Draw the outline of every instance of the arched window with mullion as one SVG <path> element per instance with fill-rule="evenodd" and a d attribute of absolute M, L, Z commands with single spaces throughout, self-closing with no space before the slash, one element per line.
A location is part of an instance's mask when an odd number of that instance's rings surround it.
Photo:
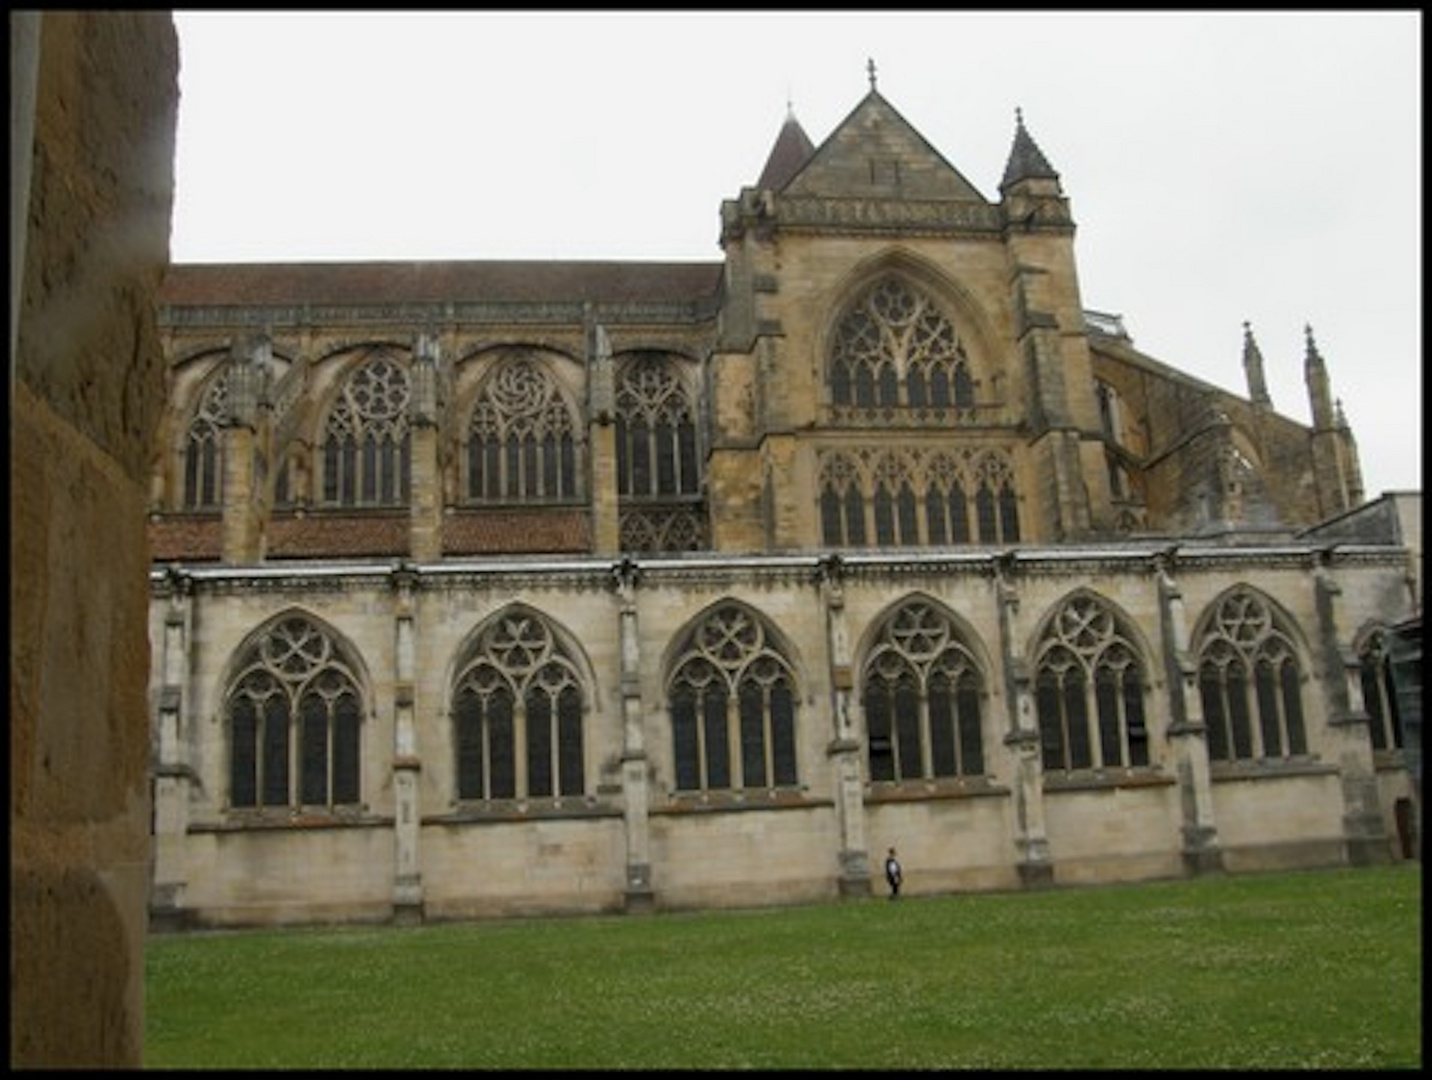
<path fill-rule="evenodd" d="M 1289 624 L 1261 594 L 1245 586 L 1237 586 L 1214 604 L 1197 639 L 1200 697 L 1207 729 L 1210 760 L 1219 761 L 1278 759 L 1306 755 L 1309 751 L 1301 696 L 1302 668 Z"/>
<path fill-rule="evenodd" d="M 673 736 L 674 774 L 678 791 L 791 788 L 798 784 L 796 723 L 799 697 L 792 668 L 763 620 L 740 604 L 726 603 L 717 605 L 684 635 L 668 680 L 667 697 Z"/>
<path fill-rule="evenodd" d="M 867 754 L 871 779 L 897 782 L 983 774 L 984 766 L 982 719 L 983 674 L 949 614 L 933 602 L 918 598 L 905 601 L 879 623 L 870 651 L 861 668 L 861 700 L 867 727 Z"/>
<path fill-rule="evenodd" d="M 189 425 L 185 441 L 182 504 L 185 510 L 219 510 L 222 506 L 222 432 L 227 406 L 228 388 L 226 368 L 214 376 L 200 398 L 199 404 Z"/>
<path fill-rule="evenodd" d="M 866 409 L 908 407 L 916 409 L 975 406 L 968 358 L 950 319 L 928 293 L 901 275 L 888 272 L 855 297 L 835 324 L 827 367 L 828 388 L 832 405 Z"/>
<path fill-rule="evenodd" d="M 456 789 L 459 800 L 476 802 L 580 795 L 587 789 L 584 731 L 587 696 L 575 655 L 544 617 L 519 605 L 490 618 L 467 648 L 452 692 L 452 715 L 456 750 Z"/>
<path fill-rule="evenodd" d="M 1132 767 L 1150 764 L 1145 707 L 1147 688 L 1146 666 L 1129 628 L 1100 597 L 1080 593 L 1061 602 L 1045 625 L 1035 652 L 1035 700 L 1045 770 L 1058 771 Z"/>
<path fill-rule="evenodd" d="M 403 505 L 410 497 L 411 441 L 408 412 L 411 389 L 408 369 L 388 349 L 376 346 L 342 383 L 326 420 L 323 441 L 323 499 L 330 504 L 366 507 Z"/>
<path fill-rule="evenodd" d="M 1369 635 L 1358 654 L 1364 708 L 1368 715 L 1369 736 L 1373 750 L 1382 751 L 1401 749 L 1404 744 L 1403 726 L 1387 643 L 1387 632 L 1380 628 Z"/>
<path fill-rule="evenodd" d="M 665 498 L 699 494 L 702 486 L 695 405 L 675 358 L 665 353 L 644 350 L 625 357 L 618 368 L 616 386 L 618 474 L 618 494 L 622 499 Z"/>
<path fill-rule="evenodd" d="M 574 407 L 540 359 L 520 351 L 499 360 L 479 386 L 467 427 L 465 460 L 467 473 L 466 494 L 470 503 L 550 503 L 579 499 L 582 488 L 577 466 L 579 429 Z"/>
<path fill-rule="evenodd" d="M 359 804 L 362 697 L 356 671 L 330 633 L 306 615 L 289 615 L 277 620 L 242 651 L 224 703 L 229 743 L 229 804 L 235 808 L 332 808 Z"/>

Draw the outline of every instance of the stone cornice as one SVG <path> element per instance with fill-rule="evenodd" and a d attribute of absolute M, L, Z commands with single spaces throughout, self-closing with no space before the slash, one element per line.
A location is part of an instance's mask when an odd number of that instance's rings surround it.
<path fill-rule="evenodd" d="M 714 322 L 719 306 L 715 298 L 684 302 L 644 301 L 587 303 L 582 301 L 434 302 L 272 305 L 166 305 L 159 308 L 159 324 L 162 329 L 186 329 L 222 327 L 260 327 L 269 329 L 364 324 L 439 325 L 582 325 L 585 318 L 616 325 L 686 325 Z"/>
<path fill-rule="evenodd" d="M 818 583 L 822 565 L 833 553 L 822 551 L 741 555 L 699 554 L 626 558 L 575 556 L 450 559 L 438 563 L 310 561 L 239 566 L 211 563 L 158 565 L 150 572 L 151 595 L 166 596 L 175 588 L 216 593 L 256 591 L 332 592 L 366 588 L 389 588 L 400 573 L 415 589 L 434 590 L 501 588 L 568 589 L 613 589 L 623 568 L 635 574 L 636 588 L 750 585 L 781 587 Z M 1245 571 L 1278 569 L 1309 570 L 1322 566 L 1402 566 L 1407 557 L 1406 548 L 1389 545 L 1207 547 L 1131 542 L 1125 545 L 1077 545 L 1000 549 L 974 547 L 884 552 L 866 550 L 837 552 L 840 574 L 848 580 L 876 580 L 893 577 L 1002 576 L 1016 586 L 1020 576 L 1133 574 L 1150 575 L 1165 567 L 1175 578 L 1196 571 L 1225 572 L 1230 566 Z"/>
<path fill-rule="evenodd" d="M 845 232 L 900 230 L 925 230 L 942 233 L 982 233 L 996 236 L 1004 226 L 1003 216 L 998 206 L 968 201 L 944 200 L 904 200 L 806 197 L 776 197 L 773 218 L 779 227 L 790 229 L 834 230 Z"/>

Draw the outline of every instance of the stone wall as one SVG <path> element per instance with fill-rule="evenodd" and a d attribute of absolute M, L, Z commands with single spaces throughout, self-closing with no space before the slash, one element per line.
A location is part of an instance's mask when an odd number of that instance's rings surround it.
<path fill-rule="evenodd" d="M 144 532 L 153 438 L 165 401 L 164 362 L 155 327 L 154 300 L 168 257 L 177 102 L 178 42 L 168 12 L 49 12 L 30 16 L 28 35 L 12 34 L 12 68 L 35 72 L 23 122 L 33 125 L 33 143 L 20 148 L 28 178 L 22 219 L 12 218 L 12 260 L 23 244 L 23 276 L 13 293 L 20 316 L 12 338 L 11 477 L 11 1067 L 139 1067 L 143 1060 L 143 959 L 148 879 L 148 549 Z"/>

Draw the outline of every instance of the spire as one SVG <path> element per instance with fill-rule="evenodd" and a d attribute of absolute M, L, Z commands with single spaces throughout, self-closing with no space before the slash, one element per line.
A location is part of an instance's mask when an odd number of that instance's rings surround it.
<path fill-rule="evenodd" d="M 795 117 L 793 106 L 788 98 L 786 117 L 756 186 L 762 189 L 781 190 L 796 175 L 814 153 L 815 147 Z"/>
<path fill-rule="evenodd" d="M 1243 363 L 1246 375 L 1250 399 L 1256 404 L 1271 405 L 1271 400 L 1266 384 L 1263 358 L 1255 340 L 1249 322 L 1244 321 Z"/>
<path fill-rule="evenodd" d="M 1012 147 L 1000 187 L 1001 192 L 1015 183 L 1030 179 L 1048 179 L 1058 182 L 1059 176 L 1027 131 L 1024 125 L 1021 108 L 1016 107 L 1016 130 Z"/>
<path fill-rule="evenodd" d="M 868 58 L 867 63 L 867 73 L 870 86 L 871 93 L 877 92 L 876 77 L 876 66 L 873 58 Z"/>
<path fill-rule="evenodd" d="M 1308 389 L 1313 428 L 1317 430 L 1331 428 L 1335 422 L 1328 376 L 1325 364 L 1318 351 L 1310 324 L 1305 326 L 1306 348 L 1304 368 L 1305 380 Z"/>

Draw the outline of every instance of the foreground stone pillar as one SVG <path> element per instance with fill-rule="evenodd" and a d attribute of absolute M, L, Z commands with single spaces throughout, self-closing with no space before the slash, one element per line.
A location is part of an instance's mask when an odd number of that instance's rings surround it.
<path fill-rule="evenodd" d="M 168 260 L 178 69 L 177 37 L 169 12 L 45 12 L 22 16 L 28 31 L 11 35 L 12 71 L 34 72 L 25 123 L 17 125 L 12 103 L 12 133 L 33 124 L 21 172 L 29 175 L 22 214 L 12 205 L 11 252 L 23 262 L 11 356 L 10 1067 L 140 1067 L 143 1063 L 144 950 L 149 856 L 148 549 L 145 533 L 151 450 L 164 402 L 164 363 L 155 325 L 155 296 Z"/>

